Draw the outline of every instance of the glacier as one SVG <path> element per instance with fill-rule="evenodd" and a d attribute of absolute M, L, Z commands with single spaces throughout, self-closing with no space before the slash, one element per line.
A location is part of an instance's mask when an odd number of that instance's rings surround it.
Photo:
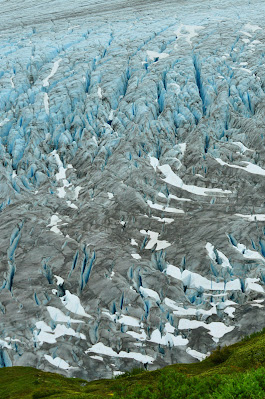
<path fill-rule="evenodd" d="M 175 363 L 200 361 L 219 345 L 230 344 L 265 326 L 265 219 L 264 212 L 265 168 L 264 134 L 265 80 L 265 4 L 260 0 L 206 1 L 190 0 L 161 1 L 149 0 L 78 0 L 74 3 L 68 0 L 9 2 L 1 2 L 0 58 L 0 367 L 30 366 L 88 380 L 108 378 L 141 365 L 149 370 Z"/>

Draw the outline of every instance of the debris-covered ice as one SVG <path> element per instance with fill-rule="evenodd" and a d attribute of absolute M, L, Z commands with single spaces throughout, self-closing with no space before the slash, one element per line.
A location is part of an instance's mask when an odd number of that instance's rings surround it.
<path fill-rule="evenodd" d="M 104 0 L 24 1 L 1 1 L 0 54 L 0 249 L 0 367 L 26 365 L 85 379 L 111 378 L 142 363 L 150 370 L 173 363 L 185 363 L 201 360 L 218 345 L 225 345 L 261 328 L 264 323 L 265 234 L 264 185 L 265 180 L 264 123 L 264 64 L 265 42 L 264 1 L 190 0 L 184 2 Z"/>

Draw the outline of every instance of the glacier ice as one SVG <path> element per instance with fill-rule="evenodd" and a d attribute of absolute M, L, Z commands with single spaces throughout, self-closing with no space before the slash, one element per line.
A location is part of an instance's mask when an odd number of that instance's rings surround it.
<path fill-rule="evenodd" d="M 53 1 L 25 1 L 21 4 L 11 0 L 1 3 L 0 54 L 0 249 L 0 366 L 29 365 L 67 375 L 89 379 L 109 377 L 142 364 L 150 370 L 175 362 L 201 361 L 217 344 L 226 345 L 264 326 L 265 245 L 264 188 L 265 169 L 264 134 L 264 42 L 265 38 L 264 5 L 261 0 L 209 1 L 190 0 L 185 2 L 101 0 Z"/>

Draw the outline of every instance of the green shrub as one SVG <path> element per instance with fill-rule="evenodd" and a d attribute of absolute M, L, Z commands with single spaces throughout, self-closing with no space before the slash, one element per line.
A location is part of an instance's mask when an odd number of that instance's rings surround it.
<path fill-rule="evenodd" d="M 126 386 L 122 393 L 114 393 L 114 399 L 190 399 L 265 399 L 265 368 L 261 368 L 250 372 L 238 373 L 232 376 L 221 375 L 203 376 L 188 376 L 175 372 L 162 372 L 156 388 L 149 386 L 142 387 L 139 384 L 132 387 Z"/>
<path fill-rule="evenodd" d="M 36 399 L 45 398 L 56 395 L 59 395 L 60 393 L 60 391 L 56 390 L 40 390 L 42 391 L 37 391 L 33 393 L 32 398 L 32 399 Z"/>
<path fill-rule="evenodd" d="M 224 362 L 228 359 L 232 352 L 230 348 L 226 346 L 222 348 L 220 346 L 215 350 L 213 351 L 210 357 L 210 360 L 216 365 L 220 364 Z"/>
<path fill-rule="evenodd" d="M 259 369 L 251 372 L 243 373 L 238 374 L 236 377 L 228 379 L 226 383 L 222 385 L 218 391 L 213 396 L 214 399 L 232 399 L 236 398 L 249 399 L 265 399 L 265 371 L 264 367 Z"/>
<path fill-rule="evenodd" d="M 246 342 L 252 340 L 254 338 L 261 336 L 265 333 L 265 326 L 262 330 L 251 334 L 252 335 L 244 336 L 241 341 L 242 342 Z"/>

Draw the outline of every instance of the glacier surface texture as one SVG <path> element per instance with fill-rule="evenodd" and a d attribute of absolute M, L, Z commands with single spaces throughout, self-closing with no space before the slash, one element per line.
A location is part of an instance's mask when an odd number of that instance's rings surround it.
<path fill-rule="evenodd" d="M 265 239 L 265 148 L 265 43 L 264 0 L 214 1 L 181 0 L 177 1 L 94 1 L 0 0 L 0 281 L 0 367 L 25 365 L 91 380 L 102 377 L 111 377 L 122 371 L 143 365 L 150 370 L 173 363 L 199 361 L 217 346 L 233 343 L 241 337 L 264 327 Z"/>

